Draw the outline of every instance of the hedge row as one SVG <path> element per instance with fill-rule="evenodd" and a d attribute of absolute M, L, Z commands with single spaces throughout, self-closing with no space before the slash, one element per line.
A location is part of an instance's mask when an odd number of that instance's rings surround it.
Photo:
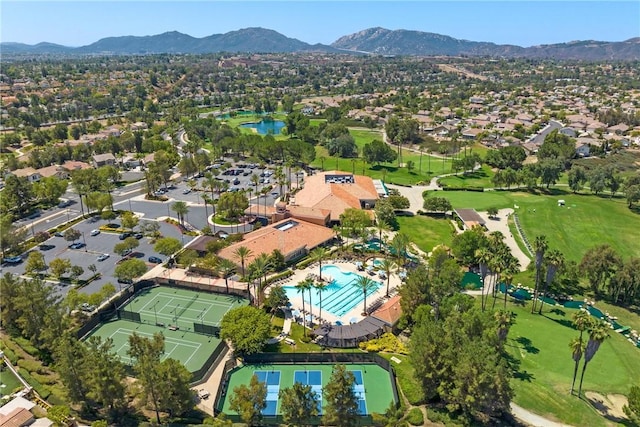
<path fill-rule="evenodd" d="M 31 375 L 27 370 L 20 368 L 19 373 L 22 378 L 39 394 L 42 399 L 46 399 L 50 396 L 51 392 L 48 388 L 43 385 L 34 378 Z"/>
<path fill-rule="evenodd" d="M 17 338 L 13 338 L 16 344 L 20 346 L 24 351 L 30 355 L 35 357 L 39 355 L 39 350 L 31 344 L 31 342 L 25 338 L 21 337 L 15 337 Z"/>
<path fill-rule="evenodd" d="M 6 357 L 8 358 L 12 365 L 16 365 L 20 359 L 14 352 L 13 350 L 8 347 L 5 343 L 0 341 L 0 349 L 2 349 Z"/>
<path fill-rule="evenodd" d="M 479 192 L 483 192 L 486 190 L 482 187 L 475 187 L 471 186 L 467 187 L 449 186 L 442 186 L 443 190 L 446 191 L 464 191 Z"/>

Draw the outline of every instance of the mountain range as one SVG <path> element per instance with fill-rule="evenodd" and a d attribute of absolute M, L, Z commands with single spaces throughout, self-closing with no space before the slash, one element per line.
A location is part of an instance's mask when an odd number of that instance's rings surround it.
<path fill-rule="evenodd" d="M 70 47 L 45 42 L 34 45 L 6 42 L 0 43 L 0 50 L 3 55 L 18 54 L 36 55 L 51 54 L 80 55 L 127 55 L 168 53 L 197 54 L 222 52 L 237 53 L 278 53 L 313 52 L 423 56 L 474 56 L 519 58 L 539 58 L 593 60 L 640 60 L 640 37 L 618 42 L 587 40 L 527 47 L 463 40 L 440 34 L 407 30 L 392 30 L 376 27 L 341 37 L 330 45 L 311 44 L 285 36 L 273 30 L 254 27 L 197 38 L 176 31 L 150 36 L 125 36 L 104 38 L 86 46 Z"/>

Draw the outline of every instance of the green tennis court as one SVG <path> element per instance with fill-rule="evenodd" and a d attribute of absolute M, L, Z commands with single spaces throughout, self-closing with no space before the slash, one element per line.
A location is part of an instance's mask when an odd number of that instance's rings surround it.
<path fill-rule="evenodd" d="M 245 305 L 249 302 L 237 296 L 200 292 L 191 290 L 166 287 L 154 287 L 140 291 L 123 307 L 119 309 L 119 318 L 101 324 L 88 335 L 113 339 L 113 350 L 125 364 L 131 365 L 132 361 L 127 353 L 129 349 L 129 337 L 134 333 L 149 338 L 155 333 L 162 332 L 165 337 L 165 352 L 162 359 L 171 358 L 181 361 L 191 373 L 204 372 L 207 362 L 222 342 L 216 335 L 222 318 L 231 309 Z"/>
<path fill-rule="evenodd" d="M 233 389 L 242 384 L 249 385 L 251 378 L 254 374 L 267 385 L 267 407 L 263 411 L 263 415 L 268 416 L 281 415 L 280 404 L 278 396 L 279 390 L 290 387 L 297 381 L 310 386 L 320 396 L 319 407 L 321 415 L 326 402 L 322 396 L 322 389 L 329 382 L 333 368 L 333 363 L 322 364 L 312 363 L 303 364 L 297 363 L 295 364 L 253 364 L 245 365 L 231 372 L 228 384 L 223 391 L 222 412 L 228 415 L 238 415 L 230 409 L 230 398 L 233 394 Z M 355 378 L 354 389 L 358 405 L 358 414 L 363 415 L 369 415 L 373 413 L 384 413 L 394 399 L 392 387 L 388 371 L 376 364 L 353 364 L 345 363 L 347 370 L 352 372 Z"/>

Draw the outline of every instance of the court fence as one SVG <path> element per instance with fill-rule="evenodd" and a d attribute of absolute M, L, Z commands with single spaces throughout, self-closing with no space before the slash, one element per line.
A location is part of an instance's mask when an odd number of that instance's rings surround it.
<path fill-rule="evenodd" d="M 377 354 L 367 353 L 259 353 L 250 355 L 245 355 L 243 360 L 244 364 L 321 364 L 375 364 L 386 370 L 389 374 L 389 378 L 392 388 L 394 403 L 397 407 L 400 403 L 396 382 L 395 372 L 390 362 Z M 231 375 L 238 367 L 235 359 L 227 361 L 224 367 L 221 384 L 216 395 L 213 408 L 216 415 L 222 412 L 225 398 L 228 392 L 227 388 Z M 281 415 L 262 417 L 262 425 L 282 425 L 284 421 Z M 358 416 L 358 426 L 373 426 L 372 414 Z M 227 419 L 235 423 L 242 422 L 238 414 L 225 414 Z M 322 417 L 315 417 L 309 421 L 309 425 L 322 425 Z"/>

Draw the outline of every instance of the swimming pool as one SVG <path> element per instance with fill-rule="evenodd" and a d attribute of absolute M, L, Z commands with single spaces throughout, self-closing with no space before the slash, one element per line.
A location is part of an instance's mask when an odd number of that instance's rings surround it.
<path fill-rule="evenodd" d="M 342 271 L 339 267 L 332 265 L 326 265 L 322 267 L 322 273 L 323 277 L 329 277 L 333 279 L 328 286 L 322 291 L 322 311 L 330 313 L 339 318 L 346 314 L 358 305 L 363 303 L 364 296 L 362 290 L 355 286 L 356 281 L 360 275 L 355 273 Z M 311 290 L 313 311 L 315 315 L 319 315 L 320 301 L 320 296 L 317 290 Z M 283 286 L 290 300 L 301 295 L 294 286 Z M 379 289 L 384 283 L 374 280 L 374 285 L 368 295 L 369 296 Z M 309 293 L 306 291 L 304 297 L 306 307 L 309 307 Z"/>

